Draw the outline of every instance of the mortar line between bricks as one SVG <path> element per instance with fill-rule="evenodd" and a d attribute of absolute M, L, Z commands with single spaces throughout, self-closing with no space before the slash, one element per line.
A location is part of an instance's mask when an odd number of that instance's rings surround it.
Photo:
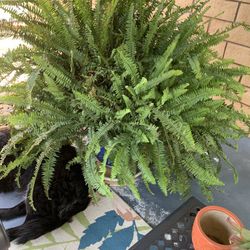
<path fill-rule="evenodd" d="M 244 47 L 250 49 L 250 46 L 242 44 L 228 40 L 224 40 L 227 42 L 238 46 Z"/>
<path fill-rule="evenodd" d="M 242 82 L 243 75 L 241 75 L 239 79 L 239 82 L 243 84 L 241 85 L 244 85 Z"/>
<path fill-rule="evenodd" d="M 238 15 L 241 4 L 241 2 L 238 2 L 238 4 L 236 12 L 234 19 L 234 22 L 236 22 Z"/>
<path fill-rule="evenodd" d="M 206 32 L 209 33 L 210 28 L 211 26 L 212 20 L 210 20 L 209 19 L 208 24 Z"/>
<path fill-rule="evenodd" d="M 247 104 L 240 102 L 242 105 L 250 108 L 250 106 Z M 244 108 L 243 106 L 242 108 Z"/>
<path fill-rule="evenodd" d="M 246 90 L 250 90 L 250 86 L 248 86 L 241 82 L 242 85 L 246 88 L 248 89 Z"/>
<path fill-rule="evenodd" d="M 209 15 L 204 15 L 204 17 L 210 18 L 211 20 L 215 19 L 213 20 L 218 20 L 230 23 L 231 23 L 232 25 L 233 21 L 231 21 L 223 19 L 217 17 L 207 16 Z"/>
<path fill-rule="evenodd" d="M 248 2 L 243 1 L 231 0 L 227 0 L 225 1 L 232 2 L 241 3 L 250 5 L 250 3 Z"/>
<path fill-rule="evenodd" d="M 222 58 L 224 59 L 226 51 L 228 44 L 228 43 L 227 41 L 224 49 Z"/>

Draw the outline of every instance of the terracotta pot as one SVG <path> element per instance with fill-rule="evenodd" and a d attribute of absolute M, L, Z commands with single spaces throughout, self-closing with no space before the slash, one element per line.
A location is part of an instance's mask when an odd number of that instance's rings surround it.
<path fill-rule="evenodd" d="M 229 250 L 233 249 L 230 244 L 229 239 L 231 235 L 236 234 L 232 227 L 227 220 L 229 216 L 237 225 L 243 227 L 243 225 L 237 216 L 228 210 L 222 207 L 216 206 L 207 206 L 199 211 L 196 217 L 193 225 L 192 234 L 192 239 L 195 250 Z"/>

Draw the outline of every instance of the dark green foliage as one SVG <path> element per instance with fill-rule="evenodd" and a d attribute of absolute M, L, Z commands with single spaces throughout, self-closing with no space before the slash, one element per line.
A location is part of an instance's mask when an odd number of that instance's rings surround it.
<path fill-rule="evenodd" d="M 146 185 L 158 183 L 164 193 L 178 192 L 184 195 L 188 193 L 192 179 L 197 180 L 205 194 L 211 196 L 211 189 L 224 185 L 219 179 L 219 165 L 212 158 L 217 157 L 227 160 L 220 145 L 247 134 L 235 124 L 237 120 L 242 121 L 249 128 L 249 117 L 234 110 L 232 105 L 226 105 L 224 99 L 234 102 L 240 100 L 243 89 L 234 77 L 250 73 L 249 69 L 244 67 L 231 68 L 231 62 L 221 59 L 212 51 L 211 47 L 223 41 L 227 32 L 217 32 L 214 36 L 205 32 L 202 23 L 202 17 L 206 11 L 205 3 L 198 1 L 190 7 L 184 8 L 177 7 L 174 0 L 165 1 L 149 0 L 97 0 L 95 6 L 92 1 L 74 0 L 1 0 L 0 8 L 11 14 L 11 19 L 0 23 L 0 37 L 14 37 L 23 39 L 26 43 L 0 57 L 0 81 L 13 72 L 12 84 L 1 88 L 0 103 L 4 103 L 14 105 L 14 112 L 2 120 L 12 128 L 12 136 L 10 141 L 1 153 L 1 179 L 14 169 L 26 168 L 31 162 L 36 161 L 35 173 L 30 185 L 31 189 L 29 196 L 32 204 L 32 194 L 38 171 L 43 171 L 43 181 L 45 192 L 49 198 L 49 187 L 53 180 L 53 169 L 57 152 L 61 145 L 70 142 L 77 146 L 78 155 L 74 161 L 81 162 L 85 178 L 91 190 L 98 190 L 101 194 L 109 195 L 110 191 L 104 182 L 105 162 L 109 157 L 113 163 L 112 178 L 117 178 L 121 184 L 127 184 L 138 198 L 134 176 L 139 169 Z M 3 165 L 5 157 L 17 150 L 21 151 L 18 158 L 7 166 Z M 106 149 L 103 163 L 98 167 L 95 156 L 103 145 Z M 25 73 L 28 79 L 16 84 L 18 78 Z M 187 19 L 180 21 L 180 17 L 192 11 Z M 89 144 L 84 143 L 84 136 L 88 136 Z M 213 96 L 219 96 L 221 100 L 215 100 Z M 17 13 L 15 7 L 24 12 Z"/>

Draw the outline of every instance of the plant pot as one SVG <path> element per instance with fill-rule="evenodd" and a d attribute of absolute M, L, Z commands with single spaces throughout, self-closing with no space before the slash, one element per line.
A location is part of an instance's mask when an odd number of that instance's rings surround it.
<path fill-rule="evenodd" d="M 235 234 L 235 232 L 230 224 L 227 220 L 229 216 L 237 225 L 244 227 L 238 217 L 228 210 L 222 207 L 216 206 L 207 206 L 199 211 L 196 217 L 193 225 L 192 234 L 192 239 L 195 250 L 231 250 L 232 246 L 229 241 L 230 236 Z"/>
<path fill-rule="evenodd" d="M 107 166 L 106 169 L 107 170 L 105 176 L 105 183 L 109 185 L 110 186 L 120 186 L 118 182 L 118 179 L 112 179 L 110 178 L 111 174 L 112 165 L 111 167 L 109 166 Z M 141 177 L 141 172 L 138 173 L 133 177 L 138 178 L 140 175 Z"/>
<path fill-rule="evenodd" d="M 118 182 L 118 179 L 112 179 L 111 177 L 112 165 L 106 165 L 106 171 L 104 180 L 106 181 L 104 182 L 110 186 L 120 186 Z M 134 177 L 136 178 L 140 176 L 141 174 L 141 172 L 137 173 Z M 103 163 L 101 161 L 97 159 L 97 164 L 99 165 Z"/>
<path fill-rule="evenodd" d="M 111 179 L 112 163 L 110 159 L 108 159 L 106 163 L 106 168 L 105 179 L 105 183 L 109 185 L 110 186 L 119 186 L 118 181 L 118 179 Z M 97 163 L 98 165 L 102 163 L 103 161 L 104 156 L 105 152 L 105 148 L 103 147 L 101 147 L 100 151 L 97 155 L 96 158 L 97 156 Z M 135 178 L 139 177 L 141 174 L 141 172 L 140 172 L 135 175 Z"/>

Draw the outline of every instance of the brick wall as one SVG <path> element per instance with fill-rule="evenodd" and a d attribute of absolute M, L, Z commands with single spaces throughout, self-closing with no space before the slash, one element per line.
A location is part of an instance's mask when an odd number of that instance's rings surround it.
<path fill-rule="evenodd" d="M 205 19 L 210 20 L 206 26 L 207 31 L 212 33 L 217 31 L 218 29 L 222 29 L 230 25 L 234 22 L 238 21 L 245 22 L 250 25 L 250 0 L 210 0 L 209 4 L 211 7 L 207 13 Z M 230 35 L 228 39 L 214 48 L 218 52 L 221 57 L 226 58 L 230 58 L 234 59 L 236 65 L 245 65 L 250 66 L 250 32 L 247 31 L 240 27 L 230 32 Z M 250 76 L 242 76 L 239 80 L 242 84 L 246 86 L 246 91 L 240 103 L 235 104 L 235 108 L 240 109 L 242 108 L 246 113 L 250 114 Z M 10 47 L 15 47 L 20 41 L 17 40 L 9 42 L 7 39 L 3 40 L 0 39 L 0 54 L 6 52 L 6 49 Z M 186 6 L 194 2 L 196 0 L 176 0 L 177 4 L 182 6 Z M 0 18 L 7 18 L 6 14 L 0 11 Z M 209 18 L 214 17 L 213 20 Z M 221 15 L 217 15 L 221 13 Z"/>
<path fill-rule="evenodd" d="M 206 14 L 206 18 L 208 21 L 206 28 L 208 32 L 213 33 L 230 25 L 234 22 L 244 22 L 250 25 L 250 0 L 210 0 L 209 4 L 211 7 Z M 219 54 L 223 58 L 231 58 L 235 60 L 235 65 L 243 65 L 250 66 L 250 31 L 247 31 L 240 27 L 230 32 L 230 35 L 225 41 L 214 48 Z M 241 102 L 235 104 L 235 109 L 243 109 L 246 113 L 250 114 L 250 76 L 243 76 L 238 80 L 247 88 Z M 181 6 L 186 6 L 194 2 L 194 0 L 176 0 L 177 4 Z"/>

